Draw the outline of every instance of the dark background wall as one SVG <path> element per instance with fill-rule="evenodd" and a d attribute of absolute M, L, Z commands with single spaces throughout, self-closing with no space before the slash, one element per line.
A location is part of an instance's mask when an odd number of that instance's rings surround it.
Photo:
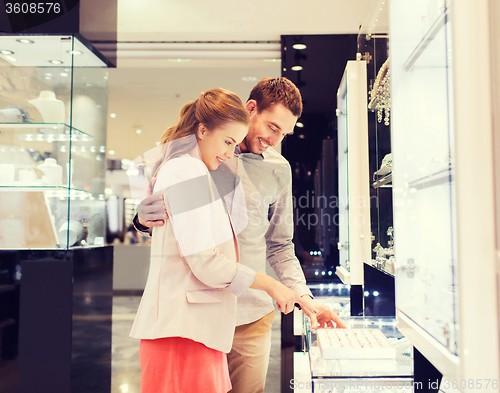
<path fill-rule="evenodd" d="M 330 210 L 328 214 L 332 216 L 330 223 L 317 216 L 317 193 L 325 190 L 329 201 L 338 196 L 337 167 L 337 120 L 336 116 L 337 100 L 336 95 L 348 60 L 355 60 L 357 51 L 357 35 L 282 35 L 281 39 L 282 51 L 282 75 L 295 83 L 300 90 L 303 98 L 304 110 L 299 122 L 304 124 L 303 128 L 296 127 L 293 135 L 286 137 L 281 151 L 292 165 L 294 194 L 297 202 L 295 214 L 296 218 L 296 239 L 307 251 L 328 248 L 329 244 L 321 244 L 321 234 L 329 230 L 330 237 L 325 241 L 333 246 L 322 267 L 316 266 L 312 270 L 323 269 L 332 271 L 338 263 L 338 253 L 336 249 L 338 229 L 334 223 L 337 210 Z M 315 279 L 314 271 L 311 275 L 307 265 L 303 260 L 305 273 L 311 281 Z M 308 48 L 298 51 L 292 47 L 297 43 L 305 44 Z M 322 177 L 322 187 L 315 186 L 315 175 L 317 183 Z M 295 66 L 301 66 L 303 70 L 297 71 L 291 70 Z M 322 170 L 321 161 L 330 163 Z M 334 143 L 324 143 L 324 139 L 331 139 Z M 334 155 L 328 158 L 324 155 Z M 318 225 L 312 225 L 317 221 Z"/>

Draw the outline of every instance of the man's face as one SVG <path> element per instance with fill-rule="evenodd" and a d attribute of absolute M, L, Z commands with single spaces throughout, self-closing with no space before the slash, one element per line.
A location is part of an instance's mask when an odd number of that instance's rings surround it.
<path fill-rule="evenodd" d="M 256 154 L 260 154 L 265 151 L 268 147 L 278 145 L 283 139 L 285 135 L 293 134 L 295 124 L 298 118 L 288 109 L 283 104 L 276 104 L 265 110 L 258 113 L 256 103 L 253 99 L 247 102 L 246 107 L 250 114 L 250 124 L 248 133 L 244 140 L 240 145 L 241 152 L 250 152 Z"/>

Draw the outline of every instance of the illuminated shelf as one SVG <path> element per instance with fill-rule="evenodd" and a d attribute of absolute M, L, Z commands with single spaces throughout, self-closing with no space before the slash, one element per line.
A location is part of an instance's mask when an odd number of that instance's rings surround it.
<path fill-rule="evenodd" d="M 0 130 L 12 130 L 12 131 L 16 132 L 19 140 L 28 141 L 45 141 L 49 142 L 66 141 L 92 141 L 93 137 L 90 135 L 85 133 L 80 130 L 63 123 L 0 123 Z M 28 130 L 36 130 L 39 132 L 33 133 L 19 133 L 19 131 L 25 131 Z M 2 131 L 0 131 L 0 135 L 1 137 Z"/>
<path fill-rule="evenodd" d="M 55 186 L 41 185 L 39 186 L 35 185 L 31 186 L 23 185 L 0 185 L 0 192 L 19 191 L 32 192 L 36 192 L 43 191 L 47 197 L 67 198 L 69 194 L 70 199 L 88 199 L 105 200 L 103 193 L 97 197 L 94 197 L 92 193 L 89 191 L 74 189 L 73 188 L 69 189 L 68 186 Z"/>

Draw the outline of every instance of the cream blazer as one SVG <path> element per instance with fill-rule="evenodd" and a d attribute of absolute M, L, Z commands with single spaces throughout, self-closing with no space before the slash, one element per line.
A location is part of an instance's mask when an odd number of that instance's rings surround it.
<path fill-rule="evenodd" d="M 208 347 L 227 353 L 231 349 L 236 320 L 236 297 L 248 288 L 255 280 L 255 271 L 238 263 L 238 244 L 230 218 L 207 169 L 203 162 L 188 155 L 184 155 L 166 162 L 159 171 L 154 191 L 163 191 L 169 218 L 164 226 L 153 229 L 149 275 L 140 305 L 130 333 L 131 338 L 154 339 L 168 337 L 183 337 L 202 343 Z"/>

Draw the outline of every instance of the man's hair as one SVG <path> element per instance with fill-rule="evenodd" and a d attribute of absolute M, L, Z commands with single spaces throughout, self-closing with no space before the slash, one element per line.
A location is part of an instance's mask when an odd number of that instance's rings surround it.
<path fill-rule="evenodd" d="M 257 104 L 257 111 L 260 112 L 269 108 L 277 104 L 281 104 L 291 111 L 294 116 L 300 117 L 303 109 L 301 93 L 292 81 L 284 77 L 274 78 L 269 77 L 260 80 L 251 92 L 248 100 L 255 100 Z"/>

